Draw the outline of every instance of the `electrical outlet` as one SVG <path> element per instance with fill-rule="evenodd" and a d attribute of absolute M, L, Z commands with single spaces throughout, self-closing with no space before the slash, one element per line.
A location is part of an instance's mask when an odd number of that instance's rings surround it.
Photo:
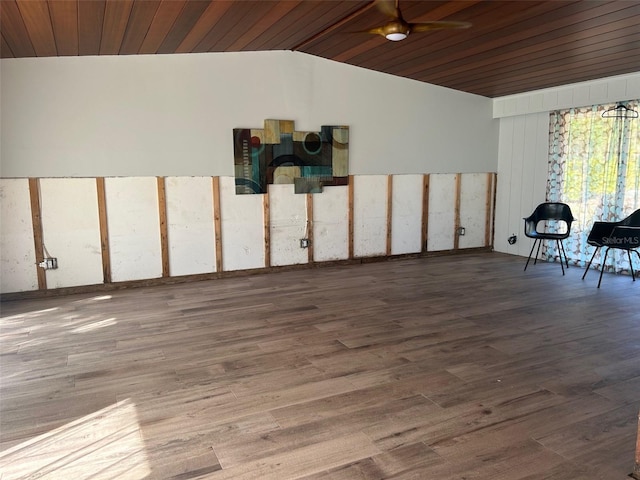
<path fill-rule="evenodd" d="M 300 239 L 300 248 L 302 248 L 304 249 L 309 247 L 309 239 L 305 238 L 301 238 L 303 239 Z"/>
<path fill-rule="evenodd" d="M 40 267 L 46 270 L 53 269 L 57 269 L 58 265 L 57 258 L 53 257 L 49 258 L 46 258 L 41 262 L 37 265 Z"/>
<path fill-rule="evenodd" d="M 466 233 L 466 231 L 464 227 L 459 227 L 457 232 L 459 236 L 464 236 Z"/>

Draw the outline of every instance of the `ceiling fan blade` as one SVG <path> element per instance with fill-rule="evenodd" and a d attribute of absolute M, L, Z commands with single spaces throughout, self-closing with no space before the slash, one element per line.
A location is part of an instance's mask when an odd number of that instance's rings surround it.
<path fill-rule="evenodd" d="M 429 21 L 431 22 L 413 23 L 409 23 L 410 28 L 411 32 L 425 32 L 434 30 L 449 29 L 465 29 L 470 27 L 471 23 L 467 22 L 455 21 Z"/>
<path fill-rule="evenodd" d="M 401 13 L 398 4 L 398 0 L 375 0 L 376 7 L 386 16 L 392 19 L 402 19 Z"/>
<path fill-rule="evenodd" d="M 377 27 L 373 28 L 358 32 L 359 33 L 367 33 L 380 35 L 384 37 L 386 35 L 386 31 L 385 27 Z"/>

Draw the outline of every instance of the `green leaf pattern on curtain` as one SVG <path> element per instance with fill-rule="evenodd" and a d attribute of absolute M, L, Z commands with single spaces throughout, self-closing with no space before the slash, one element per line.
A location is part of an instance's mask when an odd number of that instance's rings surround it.
<path fill-rule="evenodd" d="M 594 221 L 619 221 L 640 207 L 640 119 L 626 118 L 602 118 L 602 113 L 616 104 L 608 104 L 550 112 L 549 157 L 547 190 L 546 201 L 559 201 L 569 204 L 577 220 L 572 226 L 571 234 L 564 244 L 569 261 L 575 265 L 585 267 L 595 248 L 587 245 L 587 238 Z M 627 253 L 613 248 L 609 253 L 604 271 L 629 273 L 630 269 Z M 550 241 L 543 249 L 543 258 L 553 260 L 558 258 L 557 248 Z M 629 108 L 639 111 L 640 100 L 621 102 Z M 603 248 L 592 264 L 595 268 L 601 268 L 604 252 Z"/>

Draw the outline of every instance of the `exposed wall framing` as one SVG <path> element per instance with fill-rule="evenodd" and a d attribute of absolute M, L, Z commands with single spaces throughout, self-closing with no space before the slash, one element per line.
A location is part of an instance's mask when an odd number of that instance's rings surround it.
<path fill-rule="evenodd" d="M 422 234 L 421 244 L 422 252 L 426 252 L 428 248 L 427 242 L 428 236 L 428 226 L 429 204 L 429 188 L 430 174 L 423 174 L 422 203 L 422 226 L 421 230 Z"/>
<path fill-rule="evenodd" d="M 222 229 L 221 224 L 220 201 L 220 178 L 216 176 L 212 180 L 213 208 L 214 227 L 215 249 L 216 272 L 220 272 L 223 270 L 222 255 Z"/>
<path fill-rule="evenodd" d="M 28 183 L 31 208 L 31 220 L 33 228 L 33 240 L 35 251 L 35 267 L 37 271 L 38 288 L 41 290 L 47 290 L 46 274 L 45 270 L 38 265 L 44 260 L 44 247 L 41 209 L 40 196 L 39 179 L 35 178 L 30 178 Z"/>
<path fill-rule="evenodd" d="M 102 261 L 103 281 L 106 284 L 111 283 L 111 274 L 110 253 L 109 244 L 108 219 L 106 203 L 105 180 L 103 177 L 97 177 L 96 182 L 97 196 L 100 231 L 101 257 Z"/>
<path fill-rule="evenodd" d="M 94 218 L 90 207 L 84 215 L 93 218 L 100 250 L 95 267 L 101 267 L 104 285 L 125 285 L 152 282 L 158 277 L 167 280 L 189 279 L 243 270 L 249 271 L 317 264 L 316 253 L 322 255 L 320 262 L 351 261 L 373 257 L 442 253 L 488 247 L 492 245 L 496 186 L 495 173 L 482 174 L 435 174 L 368 176 L 351 176 L 349 185 L 337 196 L 315 198 L 313 194 L 299 195 L 283 186 L 270 194 L 236 197 L 229 180 L 221 188 L 221 177 L 186 182 L 187 177 L 123 178 L 95 178 L 96 210 Z M 15 182 L 10 190 L 27 187 L 30 209 L 32 232 L 23 242 L 33 242 L 36 254 L 31 263 L 43 262 L 45 254 L 43 238 L 47 235 L 47 222 L 43 223 L 41 202 L 58 198 L 51 195 L 73 185 L 74 179 L 47 179 L 47 185 L 56 185 L 43 200 L 40 189 L 40 179 L 32 178 L 26 183 L 4 178 L 0 182 Z M 136 212 L 127 213 L 127 205 L 139 198 L 141 186 L 146 188 L 144 214 L 149 218 L 155 209 L 158 221 L 142 223 L 145 235 L 132 238 L 130 245 L 123 236 L 134 230 L 121 227 L 128 221 L 139 218 Z M 469 244 L 469 236 L 461 248 L 459 237 L 461 203 L 481 219 L 480 225 L 472 225 L 477 244 Z M 33 287 L 22 287 L 17 277 L 8 291 L 6 285 L 1 295 L 33 291 Z M 47 291 L 47 271 L 38 266 L 38 291 Z M 137 251 L 146 256 L 144 268 L 128 267 Z M 74 279 L 74 272 L 64 272 L 66 285 L 55 276 L 57 289 L 74 288 L 67 279 Z M 204 217 L 193 208 L 210 196 L 210 203 Z M 111 274 L 114 260 L 120 269 L 116 281 Z M 301 249 L 300 238 L 309 239 L 306 253 Z M 157 202 L 150 203 L 154 184 L 157 189 Z M 315 220 L 315 202 L 322 216 L 318 224 Z M 430 214 L 430 194 L 438 210 Z M 71 204 L 68 212 L 56 211 L 56 215 L 74 215 Z M 59 258 L 60 268 L 70 268 L 64 258 Z M 112 222 L 120 227 L 115 235 L 109 228 Z M 462 194 L 471 185 L 474 198 Z M 430 192 L 433 178 L 438 179 L 436 191 Z M 429 235 L 435 235 L 434 245 L 427 245 Z M 222 241 L 226 231 L 231 235 L 226 245 Z M 440 234 L 448 236 L 453 229 L 456 234 L 448 240 Z M 223 258 L 231 260 L 225 270 Z M 189 256 L 192 239 L 194 247 L 193 254 Z M 208 253 L 215 249 L 215 261 Z M 234 204 L 223 210 L 222 203 Z M 238 256 L 251 256 L 247 262 Z M 10 273 L 3 264 L 3 275 Z"/>
<path fill-rule="evenodd" d="M 392 254 L 392 216 L 393 194 L 393 175 L 387 175 L 387 193 L 386 216 L 386 255 L 389 256 Z"/>
<path fill-rule="evenodd" d="M 168 234 L 167 215 L 166 192 L 165 177 L 157 177 L 158 201 L 158 207 L 160 231 L 162 267 L 162 277 L 170 277 L 169 254 L 169 243 Z"/>

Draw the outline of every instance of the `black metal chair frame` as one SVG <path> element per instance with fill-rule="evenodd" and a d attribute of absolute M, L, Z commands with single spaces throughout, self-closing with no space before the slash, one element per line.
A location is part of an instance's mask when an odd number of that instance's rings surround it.
<path fill-rule="evenodd" d="M 546 202 L 537 206 L 533 213 L 528 217 L 524 217 L 525 225 L 525 236 L 535 239 L 526 263 L 524 268 L 525 272 L 537 243 L 537 247 L 536 255 L 534 259 L 534 265 L 536 264 L 542 242 L 542 240 L 555 240 L 558 248 L 560 263 L 563 275 L 565 275 L 564 264 L 569 268 L 568 259 L 562 241 L 570 236 L 571 224 L 575 219 L 572 214 L 570 208 L 567 204 L 558 202 Z M 537 229 L 537 224 L 542 221 L 548 220 L 565 221 L 568 230 L 564 233 L 559 233 L 539 232 Z"/>
<path fill-rule="evenodd" d="M 597 288 L 600 288 L 601 283 L 609 250 L 613 248 L 627 251 L 630 267 L 633 282 L 636 275 L 634 271 L 631 252 L 635 252 L 640 260 L 640 252 L 636 249 L 640 248 L 640 226 L 631 226 L 626 224 L 631 216 L 621 222 L 595 222 L 591 232 L 589 236 L 588 243 L 596 247 L 582 277 L 583 281 L 589 270 L 593 260 L 601 247 L 607 246 L 599 277 Z M 631 215 L 640 215 L 640 210 L 638 210 Z M 608 238 L 608 243 L 604 243 L 604 238 Z"/>

